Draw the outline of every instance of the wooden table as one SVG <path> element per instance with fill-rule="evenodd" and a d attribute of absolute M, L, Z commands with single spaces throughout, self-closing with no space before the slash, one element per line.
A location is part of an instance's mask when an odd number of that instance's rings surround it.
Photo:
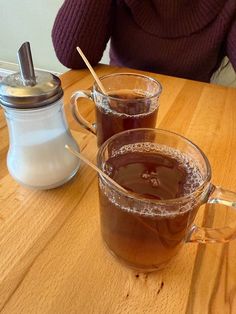
<path fill-rule="evenodd" d="M 77 176 L 67 184 L 57 189 L 46 191 L 33 191 L 20 186 L 9 176 L 6 166 L 6 156 L 8 148 L 7 125 L 0 109 L 0 287 L 0 313 L 18 313 L 138 313 L 236 313 L 236 241 L 224 245 L 218 244 L 201 245 L 187 244 L 174 261 L 165 270 L 148 274 L 139 274 L 118 263 L 104 248 L 100 234 L 97 180 L 95 172 L 83 163 Z M 158 127 L 168 129 L 184 135 L 201 147 L 208 157 L 212 166 L 213 182 L 231 190 L 236 190 L 236 89 L 229 88 L 154 74 L 149 74 L 159 80 L 163 86 L 158 119 Z M 67 72 L 61 76 L 65 94 L 65 101 L 68 120 L 74 136 L 78 142 L 84 155 L 94 162 L 97 150 L 95 137 L 79 127 L 73 119 L 68 107 L 70 95 L 78 89 L 87 89 L 92 85 L 93 79 L 87 70 Z M 218 222 L 224 223 L 234 218 L 229 211 L 217 211 L 217 215 L 200 210 L 196 222 L 211 225 Z M 99 76 L 110 73 L 119 72 L 128 70 L 99 65 L 96 69 Z M 93 106 L 88 102 L 82 113 L 92 121 L 94 117 Z"/>

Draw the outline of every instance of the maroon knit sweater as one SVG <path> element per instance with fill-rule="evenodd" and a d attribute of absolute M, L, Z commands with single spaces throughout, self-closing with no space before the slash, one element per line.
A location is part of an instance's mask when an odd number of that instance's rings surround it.
<path fill-rule="evenodd" d="M 236 71 L 236 0 L 65 0 L 56 18 L 52 33 L 53 44 L 58 58 L 62 64 L 70 68 L 80 68 L 86 67 L 75 48 L 79 45 L 93 66 L 100 61 L 109 38 L 111 38 L 110 59 L 111 64 L 193 79 L 203 81 L 209 81 L 211 76 L 221 63 L 223 57 L 227 55 Z"/>

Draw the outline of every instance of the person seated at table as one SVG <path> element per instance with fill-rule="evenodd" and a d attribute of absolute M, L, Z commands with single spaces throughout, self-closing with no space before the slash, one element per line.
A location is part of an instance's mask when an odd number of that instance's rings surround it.
<path fill-rule="evenodd" d="M 60 62 L 68 68 L 78 69 L 86 67 L 76 49 L 76 45 L 80 47 L 92 65 L 96 65 L 101 59 L 107 44 L 110 38 L 110 65 L 122 66 L 174 76 L 209 82 L 212 75 L 219 67 L 226 55 L 236 71 L 236 0 L 228 0 L 133 0 L 65 0 L 56 17 L 52 31 L 52 38 L 55 51 Z"/>

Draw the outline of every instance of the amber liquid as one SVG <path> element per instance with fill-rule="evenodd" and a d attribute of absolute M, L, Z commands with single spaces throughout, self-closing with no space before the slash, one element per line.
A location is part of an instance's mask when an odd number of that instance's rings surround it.
<path fill-rule="evenodd" d="M 162 208 L 162 212 L 166 210 L 166 214 L 155 212 L 145 211 L 145 206 L 140 206 L 136 200 L 137 205 L 132 208 L 118 204 L 111 198 L 107 196 L 100 182 L 100 201 L 101 223 L 102 236 L 107 246 L 113 254 L 130 266 L 136 269 L 147 271 L 155 270 L 163 267 L 179 250 L 184 240 L 188 228 L 195 216 L 198 205 L 196 204 L 184 212 L 174 212 L 178 209 L 173 206 L 171 207 Z M 164 200 L 177 198 L 184 195 L 189 187 L 186 183 L 191 176 L 191 171 L 187 170 L 184 165 L 178 160 L 160 153 L 145 153 L 135 152 L 117 156 L 109 159 L 106 163 L 111 172 L 109 175 L 117 182 L 128 190 L 141 194 L 149 199 Z M 200 173 L 196 174 L 194 169 L 195 183 L 189 188 L 194 189 L 199 183 Z"/>
<path fill-rule="evenodd" d="M 110 97 L 114 97 L 109 99 L 109 110 L 96 106 L 97 141 L 99 146 L 105 141 L 113 135 L 128 129 L 141 128 L 153 128 L 156 126 L 156 122 L 158 109 L 157 103 L 152 110 L 151 104 L 151 100 L 144 95 L 129 91 L 120 91 L 115 94 L 109 94 Z M 121 101 L 124 100 L 131 100 L 129 101 Z"/>

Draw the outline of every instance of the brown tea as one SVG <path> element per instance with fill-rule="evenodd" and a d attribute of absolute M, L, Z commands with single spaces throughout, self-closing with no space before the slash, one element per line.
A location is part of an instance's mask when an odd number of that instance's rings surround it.
<path fill-rule="evenodd" d="M 158 107 L 158 105 L 153 103 L 153 101 L 146 95 L 132 91 L 121 90 L 121 91 L 114 93 L 109 94 L 109 108 L 105 108 L 101 106 L 96 106 L 96 113 L 97 135 L 98 147 L 105 141 L 113 135 L 128 129 L 141 128 L 153 128 L 156 126 L 156 122 Z"/>
<path fill-rule="evenodd" d="M 165 265 L 177 252 L 185 237 L 186 231 L 188 227 L 192 222 L 195 216 L 197 207 L 200 205 L 195 202 L 186 204 L 180 208 L 173 208 L 173 206 L 161 205 L 153 205 L 149 202 L 153 200 L 165 200 L 178 198 L 190 193 L 198 187 L 202 180 L 200 172 L 197 167 L 190 162 L 176 150 L 160 146 L 150 152 L 137 151 L 132 149 L 132 145 L 128 145 L 128 148 L 108 159 L 104 169 L 112 178 L 126 189 L 133 192 L 138 193 L 150 200 L 139 205 L 138 201 L 133 202 L 124 196 L 118 196 L 106 188 L 101 178 L 99 183 L 100 189 L 100 202 L 101 224 L 102 235 L 105 242 L 112 253 L 132 267 L 144 270 L 152 270 L 160 268 L 162 264 Z"/>

